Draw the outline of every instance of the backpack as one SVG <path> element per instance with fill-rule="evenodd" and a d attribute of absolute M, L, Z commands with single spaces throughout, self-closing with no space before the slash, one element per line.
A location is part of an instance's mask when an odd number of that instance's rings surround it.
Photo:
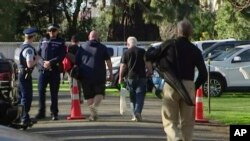
<path fill-rule="evenodd" d="M 72 62 L 68 56 L 66 55 L 62 61 L 62 66 L 63 72 L 68 72 L 72 69 L 74 64 Z M 66 52 L 68 53 L 68 48 L 66 48 Z"/>
<path fill-rule="evenodd" d="M 62 62 L 63 68 L 63 72 L 68 72 L 72 69 L 73 65 L 73 64 L 67 56 L 66 55 Z"/>

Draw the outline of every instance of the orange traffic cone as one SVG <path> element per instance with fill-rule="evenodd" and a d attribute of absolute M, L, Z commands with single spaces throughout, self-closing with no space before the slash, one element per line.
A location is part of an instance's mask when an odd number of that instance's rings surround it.
<path fill-rule="evenodd" d="M 73 79 L 73 83 L 72 81 L 73 84 L 71 90 L 71 101 L 72 99 L 71 113 L 69 117 L 67 117 L 68 120 L 81 119 L 85 119 L 85 118 L 81 113 L 80 103 L 79 98 L 79 92 L 77 84 L 77 80 Z"/>
<path fill-rule="evenodd" d="M 195 112 L 195 121 L 198 122 L 208 122 L 208 120 L 205 120 L 203 116 L 203 91 L 201 87 L 198 89 L 197 88 L 196 97 Z"/>

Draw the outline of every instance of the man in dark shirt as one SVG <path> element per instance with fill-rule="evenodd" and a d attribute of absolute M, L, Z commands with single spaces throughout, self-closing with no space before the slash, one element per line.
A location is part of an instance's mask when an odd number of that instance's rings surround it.
<path fill-rule="evenodd" d="M 178 78 L 182 83 L 188 92 L 189 96 L 194 103 L 195 97 L 195 91 L 206 81 L 207 77 L 207 72 L 205 64 L 201 54 L 201 51 L 188 40 L 192 33 L 192 25 L 188 20 L 184 20 L 179 22 L 177 26 L 178 32 L 178 38 L 173 40 L 168 40 L 163 43 L 159 48 L 154 49 L 150 48 L 146 53 L 147 59 L 152 61 L 158 63 L 161 72 L 170 72 Z M 167 135 L 167 141 L 175 141 L 179 140 L 188 141 L 192 141 L 192 136 L 195 118 L 194 117 L 194 106 L 190 106 L 186 104 L 184 99 L 181 96 L 169 83 L 165 83 L 163 91 L 164 92 L 162 110 L 162 119 L 165 132 Z M 195 66 L 198 70 L 198 76 L 194 84 L 194 81 Z M 180 135 L 177 126 L 180 121 L 182 137 Z"/>
<path fill-rule="evenodd" d="M 137 39 L 134 37 L 129 37 L 127 40 L 127 44 L 128 50 L 122 55 L 120 67 L 119 82 L 120 83 L 122 83 L 125 75 L 125 70 L 127 70 L 127 83 L 128 89 L 130 93 L 130 100 L 133 106 L 133 111 L 134 115 L 132 118 L 133 121 L 141 121 L 142 119 L 141 115 L 144 104 L 144 100 L 146 92 L 146 85 L 147 79 L 146 81 L 146 76 L 152 73 L 152 71 L 151 67 L 149 63 L 145 62 L 145 50 L 137 47 Z M 146 73 L 147 70 L 147 75 Z"/>
<path fill-rule="evenodd" d="M 82 84 L 84 97 L 87 101 L 90 111 L 90 116 L 88 120 L 93 121 L 97 120 L 97 108 L 100 104 L 105 94 L 106 74 L 106 67 L 105 62 L 106 62 L 110 74 L 110 78 L 108 79 L 112 80 L 113 73 L 112 72 L 112 65 L 108 51 L 106 46 L 102 44 L 98 41 L 98 35 L 96 31 L 91 31 L 89 35 L 89 41 L 86 42 L 78 51 L 76 57 L 76 64 L 79 68 L 80 72 L 80 76 Z"/>

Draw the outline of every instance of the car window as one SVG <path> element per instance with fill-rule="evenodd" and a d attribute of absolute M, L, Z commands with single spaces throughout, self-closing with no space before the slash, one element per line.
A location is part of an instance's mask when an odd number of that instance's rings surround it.
<path fill-rule="evenodd" d="M 241 61 L 244 62 L 249 62 L 250 60 L 250 49 L 247 50 L 239 54 L 238 56 L 241 57 Z"/>
<path fill-rule="evenodd" d="M 107 48 L 109 56 L 113 56 L 114 55 L 114 51 L 113 48 L 108 48 L 110 47 Z"/>
<path fill-rule="evenodd" d="M 203 43 L 202 46 L 203 51 L 204 50 L 208 48 L 214 44 L 216 42 L 208 42 L 210 43 L 206 42 L 208 43 Z"/>
<path fill-rule="evenodd" d="M 214 58 L 218 56 L 225 51 L 227 51 L 232 48 L 234 48 L 234 45 L 232 44 L 220 44 L 222 45 L 218 46 L 215 48 L 211 50 L 209 51 L 211 52 L 207 52 L 206 56 L 204 56 L 205 58 L 209 56 L 207 55 L 211 53 L 211 57 L 212 55 L 213 57 Z"/>
<path fill-rule="evenodd" d="M 240 50 L 242 48 L 234 48 L 230 49 L 226 51 L 223 51 L 219 54 L 221 55 L 219 55 L 213 59 L 211 60 L 216 61 L 222 61 L 227 59 Z"/>
<path fill-rule="evenodd" d="M 0 62 L 0 73 L 6 72 L 10 72 L 11 70 L 11 65 L 8 63 L 4 62 Z"/>

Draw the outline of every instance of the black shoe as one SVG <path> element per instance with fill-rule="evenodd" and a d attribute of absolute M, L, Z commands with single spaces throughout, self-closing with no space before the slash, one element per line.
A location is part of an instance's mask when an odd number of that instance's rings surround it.
<path fill-rule="evenodd" d="M 30 121 L 23 121 L 21 122 L 21 126 L 26 127 L 24 128 L 30 127 L 34 126 L 32 125 L 35 124 L 33 121 L 29 120 Z"/>
<path fill-rule="evenodd" d="M 52 115 L 52 119 L 53 121 L 58 120 L 58 116 L 56 115 Z"/>
<path fill-rule="evenodd" d="M 45 118 L 45 114 L 38 113 L 35 117 L 35 119 L 44 119 Z"/>

